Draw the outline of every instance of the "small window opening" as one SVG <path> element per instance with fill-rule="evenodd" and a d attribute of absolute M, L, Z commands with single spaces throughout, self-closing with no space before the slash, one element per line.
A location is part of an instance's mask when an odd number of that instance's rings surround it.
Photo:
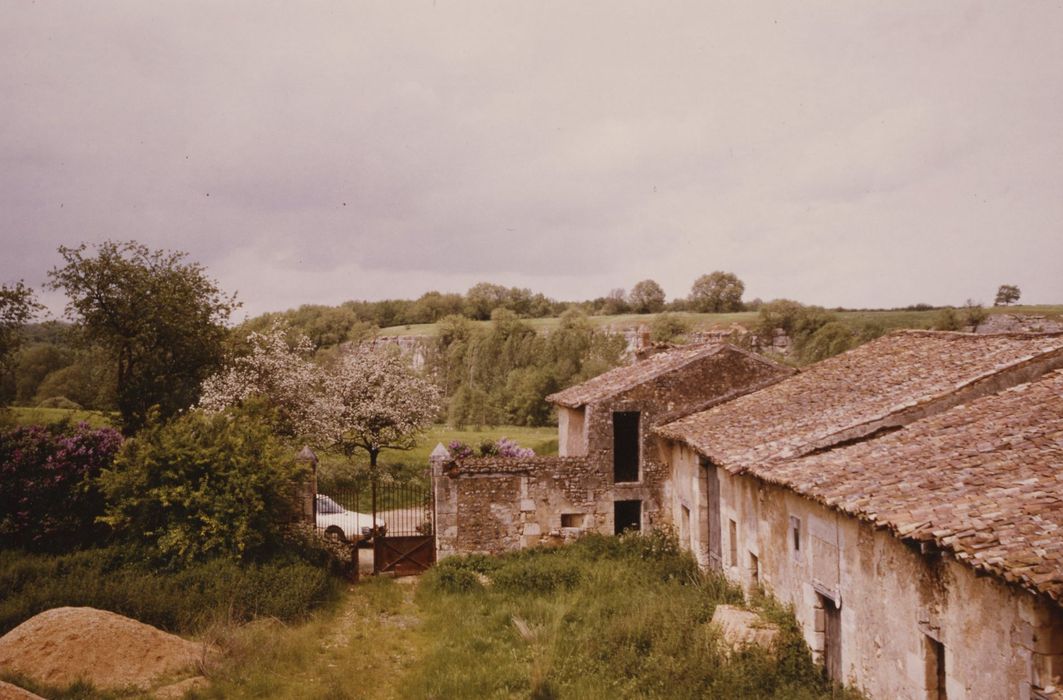
<path fill-rule="evenodd" d="M 614 501 L 614 532 L 618 535 L 627 530 L 633 530 L 637 531 L 641 530 L 641 501 L 638 500 Z"/>
<path fill-rule="evenodd" d="M 790 523 L 791 539 L 793 550 L 794 560 L 801 561 L 801 544 L 800 523 L 800 519 L 794 516 L 790 516 Z"/>
<path fill-rule="evenodd" d="M 749 556 L 750 579 L 753 586 L 760 586 L 759 571 L 759 560 L 757 556 L 750 551 Z"/>
<path fill-rule="evenodd" d="M 635 482 L 639 480 L 639 433 L 640 412 L 613 412 L 614 482 Z"/>
<path fill-rule="evenodd" d="M 729 565 L 732 567 L 738 567 L 737 548 L 737 523 L 733 520 L 729 520 Z"/>
<path fill-rule="evenodd" d="M 686 546 L 690 546 L 691 541 L 690 520 L 690 512 L 689 508 L 685 506 L 681 506 L 680 537 L 680 541 Z"/>
<path fill-rule="evenodd" d="M 585 524 L 586 514 L 584 513 L 563 513 L 561 516 L 561 527 L 566 528 L 583 528 Z"/>
<path fill-rule="evenodd" d="M 945 658 L 945 651 L 943 643 L 929 636 L 924 635 L 924 642 L 926 684 L 927 692 L 926 696 L 928 700 L 947 700 L 947 692 Z"/>

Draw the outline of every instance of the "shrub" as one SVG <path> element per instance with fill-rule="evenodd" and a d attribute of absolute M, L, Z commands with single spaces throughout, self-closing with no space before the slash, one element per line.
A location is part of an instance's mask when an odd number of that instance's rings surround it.
<path fill-rule="evenodd" d="M 550 593 L 571 588 L 578 584 L 581 579 L 581 571 L 579 566 L 572 562 L 566 561 L 558 557 L 539 557 L 518 559 L 508 562 L 491 576 L 492 582 L 500 590 L 518 593 Z"/>
<path fill-rule="evenodd" d="M 803 343 L 801 350 L 802 361 L 808 363 L 818 362 L 846 351 L 854 346 L 855 338 L 852 332 L 844 323 L 837 321 L 831 321 L 822 326 Z"/>
<path fill-rule="evenodd" d="M 148 550 L 175 566 L 215 557 L 247 560 L 283 544 L 283 530 L 294 504 L 293 489 L 306 467 L 294 462 L 252 407 L 210 415 L 194 410 L 165 425 L 154 423 L 126 442 L 113 467 L 100 477 L 108 503 L 105 520 L 121 535 L 147 546 Z"/>
<path fill-rule="evenodd" d="M 107 532 L 96 520 L 104 511 L 104 500 L 95 480 L 102 470 L 111 465 L 121 443 L 121 436 L 112 429 L 93 429 L 83 422 L 73 427 L 67 425 L 19 427 L 0 435 L 0 498 L 0 545 L 21 547 L 33 551 L 65 551 L 99 541 Z"/>
<path fill-rule="evenodd" d="M 681 340 L 690 330 L 691 326 L 683 317 L 673 313 L 661 313 L 650 323 L 651 339 L 656 342 L 669 342 Z"/>

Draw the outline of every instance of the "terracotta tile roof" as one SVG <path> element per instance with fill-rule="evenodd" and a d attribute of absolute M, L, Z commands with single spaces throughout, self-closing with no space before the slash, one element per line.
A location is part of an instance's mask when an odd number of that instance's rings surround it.
<path fill-rule="evenodd" d="M 774 367 L 783 367 L 775 362 L 726 343 L 713 342 L 694 345 L 683 346 L 656 354 L 635 363 L 610 370 L 587 381 L 547 396 L 547 400 L 567 407 L 574 408 L 611 397 L 683 367 L 691 363 L 717 354 L 724 350 L 746 354 Z"/>
<path fill-rule="evenodd" d="M 927 331 L 898 331 L 814 365 L 774 385 L 657 428 L 656 433 L 686 443 L 724 467 L 736 472 L 755 466 L 760 470 L 776 461 L 797 456 L 869 434 L 881 428 L 907 423 L 923 414 L 943 409 L 965 400 L 964 393 L 989 385 L 1008 369 L 1016 374 L 1030 363 L 1058 357 L 1056 367 L 1063 365 L 1063 334 L 1029 334 L 983 335 Z M 1016 377 L 1011 384 L 1025 380 Z"/>
<path fill-rule="evenodd" d="M 786 462 L 766 471 L 752 470 L 767 481 L 778 483 L 832 507 L 884 526 L 902 537 L 933 542 L 970 565 L 1063 602 L 1063 371 L 1054 371 L 1042 379 L 964 404 L 873 440 Z"/>

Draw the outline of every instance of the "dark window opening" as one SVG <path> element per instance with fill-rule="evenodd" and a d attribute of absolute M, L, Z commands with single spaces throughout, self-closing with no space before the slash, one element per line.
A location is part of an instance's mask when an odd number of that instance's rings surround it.
<path fill-rule="evenodd" d="M 737 548 L 737 526 L 735 520 L 729 520 L 729 565 L 732 567 L 738 567 Z"/>
<path fill-rule="evenodd" d="M 639 480 L 639 412 L 614 412 L 613 417 L 614 478 L 614 482 L 633 482 Z"/>
<path fill-rule="evenodd" d="M 567 528 L 580 528 L 584 527 L 586 514 L 582 513 L 563 513 L 561 516 L 561 526 Z"/>
<path fill-rule="evenodd" d="M 925 667 L 927 692 L 926 696 L 928 700 L 947 700 L 945 656 L 945 651 L 943 643 L 929 636 L 924 636 Z"/>
<path fill-rule="evenodd" d="M 637 531 L 641 530 L 641 501 L 637 500 L 630 500 L 626 501 L 614 501 L 614 532 L 618 535 L 627 530 L 633 530 Z"/>
<path fill-rule="evenodd" d="M 749 556 L 750 575 L 751 583 L 754 587 L 760 585 L 759 572 L 759 558 L 750 551 Z"/>
<path fill-rule="evenodd" d="M 798 561 L 801 559 L 801 547 L 800 524 L 800 519 L 794 516 L 790 516 L 790 526 L 794 559 Z"/>

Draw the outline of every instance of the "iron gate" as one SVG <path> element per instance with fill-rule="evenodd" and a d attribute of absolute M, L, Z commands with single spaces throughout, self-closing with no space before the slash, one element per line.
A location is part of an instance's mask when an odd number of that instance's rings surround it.
<path fill-rule="evenodd" d="M 435 562 L 435 546 L 432 493 L 430 486 L 416 482 L 399 482 L 378 478 L 365 485 L 353 484 L 320 488 L 315 501 L 315 521 L 317 528 L 328 536 L 351 545 L 353 561 L 358 562 L 359 548 L 371 548 L 373 555 L 373 572 L 405 575 L 421 573 Z"/>

